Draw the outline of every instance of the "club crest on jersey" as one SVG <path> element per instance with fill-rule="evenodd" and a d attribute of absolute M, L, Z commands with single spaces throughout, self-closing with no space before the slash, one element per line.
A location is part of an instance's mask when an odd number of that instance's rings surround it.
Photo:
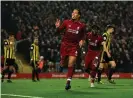
<path fill-rule="evenodd" d="M 67 26 L 70 27 L 71 27 L 71 25 Z"/>
<path fill-rule="evenodd" d="M 95 43 L 99 42 L 97 41 L 99 40 L 95 40 Z"/>
<path fill-rule="evenodd" d="M 77 27 L 77 29 L 78 31 L 80 27 Z"/>

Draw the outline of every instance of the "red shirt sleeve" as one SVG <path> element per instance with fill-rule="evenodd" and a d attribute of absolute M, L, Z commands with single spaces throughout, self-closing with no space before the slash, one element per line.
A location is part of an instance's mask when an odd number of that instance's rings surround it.
<path fill-rule="evenodd" d="M 88 31 L 86 38 L 89 39 L 91 38 L 91 34 L 93 33 L 89 32 Z"/>
<path fill-rule="evenodd" d="M 86 25 L 83 25 L 82 32 L 81 40 L 85 40 L 86 38 Z"/>
<path fill-rule="evenodd" d="M 103 37 L 101 36 L 99 36 L 99 40 L 101 44 L 103 41 Z"/>

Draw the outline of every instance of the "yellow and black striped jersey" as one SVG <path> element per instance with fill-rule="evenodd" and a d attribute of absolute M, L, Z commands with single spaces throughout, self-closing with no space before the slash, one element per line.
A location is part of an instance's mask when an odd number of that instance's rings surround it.
<path fill-rule="evenodd" d="M 34 44 L 35 43 L 33 43 L 30 48 L 30 55 L 32 60 L 35 61 L 39 61 L 40 54 L 39 51 L 39 46 Z"/>
<path fill-rule="evenodd" d="M 15 43 L 8 40 L 4 40 L 4 58 L 7 59 L 7 58 L 10 59 L 15 59 Z"/>
<path fill-rule="evenodd" d="M 111 34 L 110 34 L 106 32 L 104 33 L 103 34 L 103 41 L 107 42 L 106 43 L 106 46 L 108 50 L 110 50 L 111 38 L 112 38 Z"/>

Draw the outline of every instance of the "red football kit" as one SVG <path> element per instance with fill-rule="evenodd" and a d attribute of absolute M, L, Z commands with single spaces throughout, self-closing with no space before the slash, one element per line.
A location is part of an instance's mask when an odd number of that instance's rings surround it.
<path fill-rule="evenodd" d="M 62 39 L 60 51 L 61 59 L 61 63 L 63 63 L 65 59 L 66 56 L 77 56 L 78 53 L 77 52 L 79 48 L 79 42 L 85 38 L 85 31 L 86 33 L 85 28 L 85 24 L 78 21 L 68 20 L 64 20 L 62 24 L 58 29 L 58 31 L 60 31 L 64 29 L 65 31 L 65 32 Z"/>
<path fill-rule="evenodd" d="M 101 36 L 97 34 L 93 34 L 92 32 L 88 32 L 90 33 L 87 33 L 87 38 L 89 42 L 88 45 L 88 51 L 85 57 L 85 68 L 88 69 L 88 68 L 92 70 L 96 68 L 97 66 L 98 65 L 94 63 L 96 63 L 95 60 L 98 59 L 99 55 L 100 57 L 101 49 L 102 44 L 101 46 L 102 40 L 103 42 L 102 36 Z"/>

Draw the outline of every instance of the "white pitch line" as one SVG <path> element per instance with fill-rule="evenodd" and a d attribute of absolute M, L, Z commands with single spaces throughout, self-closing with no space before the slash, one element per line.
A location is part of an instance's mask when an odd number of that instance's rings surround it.
<path fill-rule="evenodd" d="M 1 95 L 5 96 L 9 96 L 16 97 L 14 96 L 18 97 L 29 98 L 43 98 L 43 97 L 31 96 L 20 95 L 12 94 L 1 94 Z"/>

